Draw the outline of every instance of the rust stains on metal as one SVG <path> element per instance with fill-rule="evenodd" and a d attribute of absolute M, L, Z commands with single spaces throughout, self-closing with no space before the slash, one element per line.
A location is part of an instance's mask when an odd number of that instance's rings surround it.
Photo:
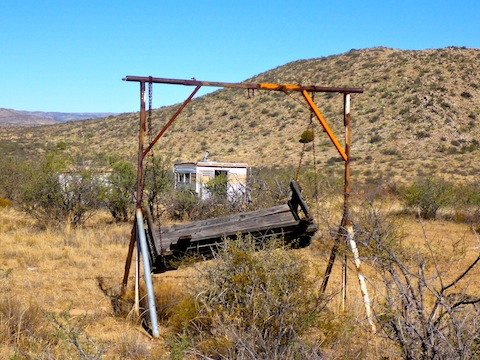
<path fill-rule="evenodd" d="M 337 139 L 317 107 L 312 99 L 306 90 L 303 90 L 302 93 L 305 99 L 309 105 L 311 109 L 315 114 L 320 123 L 331 140 L 333 144 L 345 162 L 348 160 L 348 156 Z"/>
<path fill-rule="evenodd" d="M 205 86 L 229 88 L 268 90 L 271 91 L 296 91 L 300 92 L 304 91 L 313 92 L 338 93 L 348 94 L 351 93 L 363 93 L 363 88 L 324 87 L 312 85 L 306 86 L 302 85 L 286 84 L 254 83 L 233 83 L 225 82 L 201 81 L 194 79 L 189 80 L 183 79 L 175 79 L 151 77 L 131 76 L 127 76 L 122 80 L 126 81 L 141 82 L 147 82 L 178 85 L 191 86 Z"/>

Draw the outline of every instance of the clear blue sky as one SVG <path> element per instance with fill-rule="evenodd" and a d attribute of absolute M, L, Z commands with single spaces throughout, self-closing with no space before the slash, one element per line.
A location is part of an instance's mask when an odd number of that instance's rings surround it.
<path fill-rule="evenodd" d="M 230 82 L 238 82 L 291 61 L 339 54 L 350 50 L 380 46 L 415 50 L 453 46 L 480 47 L 480 1 L 474 0 L 332 1 L 242 0 L 167 1 L 157 0 L 75 0 L 0 0 L 0 108 L 35 111 L 80 112 L 133 112 L 139 109 L 139 85 L 121 80 L 126 75 L 148 76 Z M 179 86 L 154 85 L 154 108 L 183 101 L 192 89 Z"/>

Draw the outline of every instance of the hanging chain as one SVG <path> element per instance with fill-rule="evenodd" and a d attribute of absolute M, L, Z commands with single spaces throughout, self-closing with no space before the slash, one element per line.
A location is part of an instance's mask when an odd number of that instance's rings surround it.
<path fill-rule="evenodd" d="M 310 109 L 310 107 L 303 102 L 298 99 L 291 94 L 291 93 L 287 91 L 283 91 L 284 93 L 294 101 L 298 103 L 302 108 Z M 313 97 L 314 92 L 310 95 Z"/>
<path fill-rule="evenodd" d="M 302 151 L 301 151 L 298 165 L 295 176 L 295 181 L 298 181 L 300 170 L 302 163 L 302 161 L 305 150 L 306 143 L 304 142 L 302 147 Z"/>
<path fill-rule="evenodd" d="M 299 163 L 297 168 L 295 177 L 295 181 L 298 181 L 300 170 L 302 163 L 307 141 L 304 141 L 300 155 Z M 312 140 L 314 143 L 314 137 L 313 116 L 313 112 L 310 108 L 310 116 L 309 123 L 305 132 L 305 137 L 308 138 L 308 131 L 311 131 L 312 136 Z M 312 92 L 311 97 L 312 95 L 312 100 L 314 100 L 314 95 Z M 314 155 L 314 168 L 315 166 L 315 153 Z M 313 150 L 315 150 L 314 145 L 313 143 Z"/>
<path fill-rule="evenodd" d="M 157 188 L 157 181 L 156 177 L 157 173 L 156 168 L 154 151 L 152 146 L 150 150 L 150 157 L 151 161 L 153 182 L 152 186 L 153 196 L 151 200 L 155 205 L 155 214 L 151 214 L 155 219 L 155 215 L 159 216 L 159 212 Z M 149 143 L 151 144 L 153 140 L 153 122 L 152 118 L 153 104 L 153 83 L 150 81 L 148 84 L 149 108 L 148 109 L 148 129 Z"/>
<path fill-rule="evenodd" d="M 152 82 L 148 82 L 148 101 L 147 124 L 147 138 L 149 145 L 152 141 Z M 147 176 L 147 172 L 148 168 L 146 168 L 145 171 L 145 176 L 143 176 L 144 187 L 145 189 L 145 185 Z M 153 153 L 153 149 L 150 149 L 149 153 L 150 155 L 149 159 L 152 159 Z"/>
<path fill-rule="evenodd" d="M 149 82 L 148 85 L 148 117 L 147 121 L 148 125 L 148 130 L 149 142 L 151 143 L 152 139 L 153 141 L 152 132 L 152 84 L 153 86 L 152 82 Z M 150 150 L 153 155 L 153 148 Z"/>
<path fill-rule="evenodd" d="M 150 158 L 152 177 L 153 182 L 151 191 L 153 191 L 153 196 L 149 199 L 154 203 L 148 206 L 152 205 L 152 218 L 157 221 L 158 226 L 151 230 L 153 232 L 159 229 L 158 234 L 159 243 L 160 247 L 160 254 L 164 255 L 163 254 L 163 247 L 160 228 L 161 230 L 160 214 L 158 197 L 157 190 L 157 171 L 155 161 L 155 156 L 153 146 L 150 150 Z M 148 86 L 148 139 L 150 145 L 153 140 L 153 115 L 152 117 L 153 109 L 153 85 L 152 81 L 149 81 Z"/>

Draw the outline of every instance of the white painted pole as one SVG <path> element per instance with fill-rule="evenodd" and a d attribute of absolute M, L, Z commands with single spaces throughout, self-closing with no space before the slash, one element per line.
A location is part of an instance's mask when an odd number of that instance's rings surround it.
<path fill-rule="evenodd" d="M 139 243 L 137 242 L 140 246 L 141 253 L 144 266 L 144 276 L 147 290 L 147 294 L 149 309 L 153 337 L 158 337 L 159 333 L 157 317 L 154 294 L 153 290 L 153 286 L 151 274 L 150 262 L 147 250 L 147 243 L 145 235 L 144 224 L 142 213 L 141 209 L 137 209 L 136 212 L 137 229 L 139 237 Z"/>
<path fill-rule="evenodd" d="M 376 333 L 376 327 L 373 318 L 370 301 L 365 278 L 362 271 L 360 258 L 354 235 L 353 225 L 346 225 L 347 235 L 347 239 L 350 245 L 352 253 L 354 258 L 354 262 L 356 269 L 364 304 L 366 310 L 367 320 L 371 327 L 373 335 Z"/>

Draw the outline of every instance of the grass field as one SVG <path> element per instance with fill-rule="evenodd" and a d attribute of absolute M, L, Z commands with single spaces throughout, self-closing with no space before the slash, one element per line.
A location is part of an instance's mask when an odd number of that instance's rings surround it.
<path fill-rule="evenodd" d="M 107 217 L 99 216 L 82 228 L 70 228 L 40 231 L 26 215 L 11 208 L 0 209 L 0 288 L 0 359 L 20 359 L 103 358 L 114 359 L 181 358 L 181 351 L 173 345 L 165 318 L 169 306 L 178 301 L 181 290 L 193 279 L 196 272 L 189 268 L 154 276 L 158 307 L 161 323 L 159 339 L 152 339 L 132 316 L 131 303 L 127 300 L 114 307 L 112 303 L 120 291 L 131 228 L 131 224 L 112 224 Z M 425 238 L 438 262 L 437 266 L 447 279 L 453 279 L 479 254 L 479 240 L 469 224 L 440 221 L 426 221 L 421 223 L 412 217 L 403 215 L 399 219 L 399 225 L 406 234 L 406 242 L 414 248 L 425 249 Z M 399 354 L 395 346 L 379 336 L 370 334 L 355 271 L 350 256 L 347 287 L 347 318 L 350 325 L 337 329 L 335 345 L 326 343 L 324 353 L 329 358 L 351 358 L 378 359 L 385 355 L 395 359 Z M 310 247 L 299 251 L 311 264 L 312 274 L 321 280 L 333 242 L 327 235 L 328 229 L 323 227 Z M 341 282 L 341 261 L 337 258 L 327 292 L 334 295 L 329 305 L 331 313 L 339 314 Z M 368 282 L 369 291 L 374 305 L 381 300 L 381 279 L 367 264 L 364 269 Z M 479 268 L 468 277 L 468 291 L 478 295 L 480 289 Z M 132 270 L 128 298 L 131 298 L 133 275 Z M 464 282 L 460 288 L 466 289 Z"/>

